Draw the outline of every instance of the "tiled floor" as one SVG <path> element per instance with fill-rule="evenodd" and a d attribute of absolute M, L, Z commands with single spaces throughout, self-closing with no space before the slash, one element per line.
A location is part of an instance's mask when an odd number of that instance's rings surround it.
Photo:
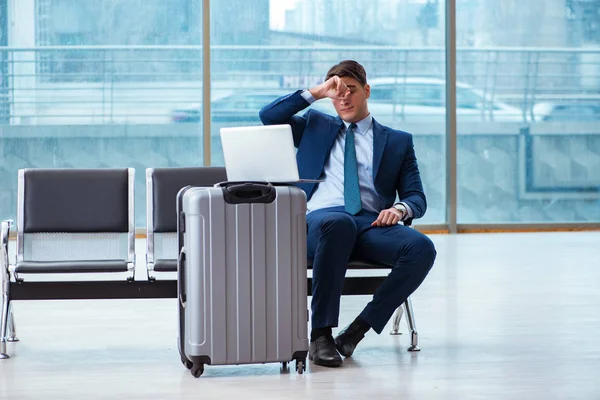
<path fill-rule="evenodd" d="M 207 367 L 203 377 L 196 379 L 180 364 L 177 346 L 176 300 L 60 301 L 23 301 L 13 303 L 21 342 L 8 344 L 12 359 L 0 361 L 0 399 L 184 399 L 233 398 L 256 399 L 276 398 L 297 399 L 534 399 L 600 399 L 600 232 L 448 235 L 432 236 L 439 252 L 436 264 L 429 277 L 413 298 L 422 351 L 413 355 L 405 351 L 410 341 L 407 334 L 397 337 L 370 332 L 353 357 L 337 370 L 309 365 L 305 375 L 281 371 L 279 364 L 224 367 Z M 368 300 L 367 296 L 343 297 L 342 322 L 350 322 Z"/>

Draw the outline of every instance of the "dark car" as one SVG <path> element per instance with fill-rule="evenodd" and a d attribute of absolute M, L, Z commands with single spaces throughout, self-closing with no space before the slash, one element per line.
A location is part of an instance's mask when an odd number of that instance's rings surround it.
<path fill-rule="evenodd" d="M 226 96 L 211 102 L 211 117 L 213 122 L 231 122 L 235 123 L 242 122 L 259 122 L 258 114 L 261 108 L 278 98 L 288 93 L 287 91 L 257 91 L 252 92 L 241 92 Z M 202 109 L 201 105 L 193 105 L 188 108 L 177 109 L 172 112 L 172 121 L 178 123 L 197 123 L 201 121 L 202 113 Z"/>
<path fill-rule="evenodd" d="M 533 110 L 535 121 L 542 122 L 581 122 L 600 121 L 600 100 L 596 101 L 571 101 L 549 102 L 537 103 Z"/>

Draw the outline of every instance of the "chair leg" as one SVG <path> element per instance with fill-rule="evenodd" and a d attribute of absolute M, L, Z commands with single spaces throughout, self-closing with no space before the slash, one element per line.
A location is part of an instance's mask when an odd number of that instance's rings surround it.
<path fill-rule="evenodd" d="M 153 283 L 156 279 L 156 277 L 154 274 L 154 270 L 149 267 L 151 266 L 147 265 L 146 267 L 147 277 L 148 281 L 152 281 Z"/>
<path fill-rule="evenodd" d="M 390 330 L 390 335 L 399 335 L 403 334 L 399 331 L 399 327 L 403 314 L 403 310 L 402 306 L 401 306 L 397 308 L 393 318 L 393 326 L 391 332 Z"/>
<path fill-rule="evenodd" d="M 16 325 L 14 319 L 14 317 L 12 303 L 9 306 L 8 314 L 9 314 L 8 324 L 9 330 L 9 336 L 7 337 L 7 341 L 10 342 L 18 342 L 19 340 L 16 334 Z"/>
<path fill-rule="evenodd" d="M 414 317 L 414 313 L 410 297 L 405 300 L 404 306 L 406 313 L 406 317 L 408 328 L 411 334 L 411 345 L 408 349 L 409 352 L 416 352 L 422 350 L 418 346 L 418 334 Z"/>
<path fill-rule="evenodd" d="M 5 359 L 10 358 L 6 350 L 7 333 L 9 312 L 9 304 L 8 293 L 2 293 L 2 305 L 0 325 L 0 359 Z"/>
<path fill-rule="evenodd" d="M 1 294 L 0 331 L 0 359 L 6 359 L 10 357 L 6 350 L 7 331 L 9 315 L 10 295 L 10 278 L 8 266 L 8 233 L 11 222 L 3 221 L 1 234 L 2 240 L 0 247 L 1 252 L 0 257 Z"/>

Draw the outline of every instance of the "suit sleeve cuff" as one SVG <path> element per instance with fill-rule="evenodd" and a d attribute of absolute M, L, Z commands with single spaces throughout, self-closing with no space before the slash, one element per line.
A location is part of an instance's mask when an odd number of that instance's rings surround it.
<path fill-rule="evenodd" d="M 310 104 L 314 103 L 316 100 L 309 90 L 304 90 L 301 92 L 301 96 Z"/>

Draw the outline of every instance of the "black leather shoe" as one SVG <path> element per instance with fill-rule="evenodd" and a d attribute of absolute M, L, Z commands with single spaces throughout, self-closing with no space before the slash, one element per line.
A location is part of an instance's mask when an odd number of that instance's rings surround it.
<path fill-rule="evenodd" d="M 356 324 L 352 323 L 341 332 L 335 339 L 335 346 L 338 352 L 345 357 L 350 357 L 353 353 L 356 347 L 360 341 L 364 338 L 364 334 L 360 327 Z"/>
<path fill-rule="evenodd" d="M 310 342 L 309 351 L 309 357 L 315 364 L 327 367 L 338 367 L 342 365 L 343 361 L 340 355 L 336 350 L 334 341 L 332 336 L 328 335 L 319 336 L 314 342 Z"/>

